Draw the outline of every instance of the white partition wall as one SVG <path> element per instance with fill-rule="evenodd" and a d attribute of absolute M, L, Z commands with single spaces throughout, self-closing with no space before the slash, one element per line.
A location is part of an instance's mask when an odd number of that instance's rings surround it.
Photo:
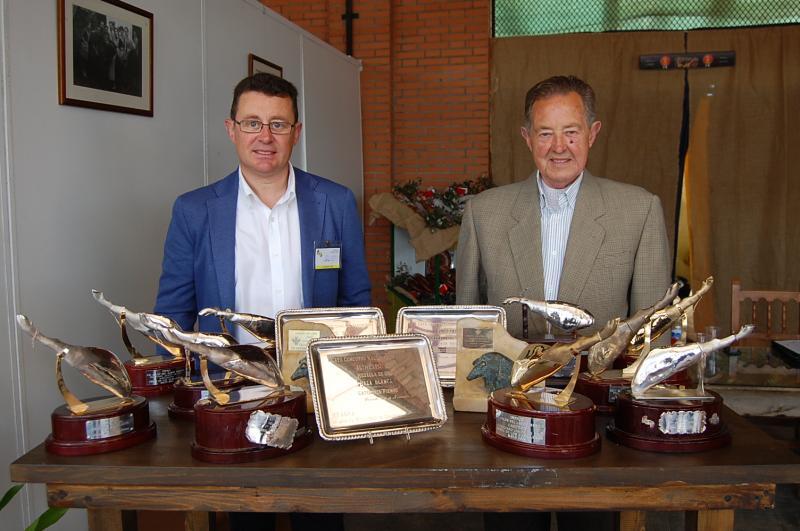
<path fill-rule="evenodd" d="M 359 85 L 359 64 L 252 0 L 126 0 L 130 3 L 154 14 L 154 117 L 145 117 L 57 104 L 56 0 L 0 0 L 0 227 L 2 231 L 0 323 L 0 399 L 6 411 L 0 432 L 0 463 L 4 468 L 20 454 L 42 442 L 49 431 L 49 413 L 62 402 L 53 378 L 54 353 L 19 335 L 14 325 L 14 313 L 26 313 L 43 332 L 69 342 L 107 347 L 127 358 L 112 317 L 91 298 L 91 288 L 103 289 L 109 299 L 132 309 L 151 310 L 157 288 L 163 242 L 173 200 L 178 194 L 221 178 L 236 167 L 235 152 L 223 129 L 234 85 L 247 74 L 248 52 L 279 64 L 301 93 L 301 113 L 306 124 L 293 163 L 351 186 L 360 202 L 362 191 Z M 19 529 L 46 508 L 43 488 L 37 487 L 20 496 L 1 516 L 2 528 Z M 54 529 L 77 531 L 87 527 L 84 511 L 72 510 Z M 96 389 L 68 374 L 79 393 L 94 394 Z"/>

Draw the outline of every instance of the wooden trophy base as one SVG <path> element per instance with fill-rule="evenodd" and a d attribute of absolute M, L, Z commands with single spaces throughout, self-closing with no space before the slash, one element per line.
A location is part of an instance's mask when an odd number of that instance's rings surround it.
<path fill-rule="evenodd" d="M 502 450 L 531 457 L 552 458 L 577 458 L 587 456 L 598 451 L 600 447 L 600 438 L 595 429 L 595 405 L 586 397 L 579 394 L 572 395 L 570 404 L 561 408 L 551 402 L 558 390 L 549 387 L 539 391 L 526 393 L 530 400 L 515 398 L 516 391 L 506 387 L 490 394 L 486 421 L 482 428 L 482 436 L 486 442 Z"/>
<path fill-rule="evenodd" d="M 192 454 L 194 458 L 206 462 L 226 464 L 251 461 L 280 456 L 304 448 L 311 440 L 312 434 L 307 425 L 306 402 L 306 392 L 293 388 L 287 395 L 275 398 L 245 402 L 224 406 L 217 405 L 208 400 L 202 400 L 195 405 L 195 440 L 192 445 Z M 251 414 L 259 410 L 268 413 L 297 419 L 298 424 L 293 443 L 286 449 L 268 446 L 251 442 L 245 434 Z"/>
<path fill-rule="evenodd" d="M 150 420 L 147 398 L 139 396 L 132 396 L 125 405 L 115 409 L 100 410 L 96 412 L 79 415 L 74 414 L 64 404 L 54 410 L 51 416 L 52 432 L 45 441 L 45 447 L 48 452 L 64 456 L 76 456 L 96 454 L 120 450 L 136 445 L 152 438 L 156 435 L 156 424 Z M 110 406 L 124 399 L 114 397 L 88 400 L 87 405 L 101 407 L 106 403 Z"/>
<path fill-rule="evenodd" d="M 617 409 L 614 419 L 607 427 L 607 433 L 610 439 L 620 444 L 640 450 L 669 453 L 682 453 L 697 452 L 714 449 L 729 444 L 732 438 L 721 418 L 722 399 L 717 393 L 708 392 L 714 400 L 702 401 L 676 400 L 641 400 L 634 398 L 628 391 L 620 394 L 617 401 Z"/>
<path fill-rule="evenodd" d="M 195 416 L 194 405 L 200 400 L 208 397 L 209 393 L 201 381 L 199 382 L 187 383 L 184 377 L 174 383 L 174 394 L 173 401 L 168 407 L 169 418 L 178 419 L 193 420 Z M 223 391 L 228 391 L 234 388 L 241 387 L 249 384 L 240 378 L 234 378 L 227 380 L 213 380 L 213 384 Z"/>
<path fill-rule="evenodd" d="M 612 414 L 616 409 L 617 396 L 623 391 L 630 389 L 630 379 L 623 378 L 620 370 L 608 370 L 597 376 L 593 376 L 588 373 L 580 373 L 575 387 L 575 391 L 589 398 L 597 407 L 598 414 Z"/>
<path fill-rule="evenodd" d="M 149 397 L 164 395 L 172 392 L 176 381 L 185 375 L 185 360 L 177 358 L 165 358 L 161 356 L 152 356 L 153 359 L 138 365 L 132 360 L 125 361 L 125 368 L 131 381 L 133 394 L 142 396 Z"/>

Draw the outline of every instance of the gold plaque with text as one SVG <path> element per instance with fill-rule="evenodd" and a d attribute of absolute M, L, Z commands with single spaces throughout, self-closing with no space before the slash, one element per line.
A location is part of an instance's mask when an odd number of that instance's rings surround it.
<path fill-rule="evenodd" d="M 320 435 L 326 440 L 342 440 L 407 434 L 436 429 L 447 420 L 446 411 L 429 340 L 421 334 L 336 338 L 331 337 L 312 341 L 308 347 L 308 359 L 311 388 Z"/>

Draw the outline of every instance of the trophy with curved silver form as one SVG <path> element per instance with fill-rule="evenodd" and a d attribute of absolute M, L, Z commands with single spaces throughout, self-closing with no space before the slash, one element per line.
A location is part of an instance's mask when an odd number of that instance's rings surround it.
<path fill-rule="evenodd" d="M 722 398 L 718 393 L 704 389 L 704 369 L 706 356 L 717 350 L 727 347 L 752 332 L 754 325 L 745 325 L 736 333 L 724 338 L 705 342 L 652 349 L 641 361 L 632 380 L 630 391 L 619 393 L 614 420 L 608 425 L 607 431 L 610 438 L 619 443 L 639 449 L 662 452 L 692 452 L 713 449 L 730 443 L 731 437 L 723 421 Z M 696 389 L 689 389 L 665 383 L 673 374 L 694 366 L 698 366 L 698 385 Z"/>
<path fill-rule="evenodd" d="M 131 379 L 134 391 L 143 396 L 156 396 L 172 392 L 174 384 L 177 380 L 190 372 L 190 360 L 183 348 L 166 341 L 151 328 L 144 325 L 141 320 L 140 315 L 148 315 L 163 322 L 165 326 L 179 327 L 173 320 L 166 317 L 154 314 L 144 314 L 131 311 L 123 306 L 115 304 L 106 299 L 102 291 L 92 289 L 92 295 L 95 300 L 107 309 L 112 314 L 120 328 L 123 342 L 132 359 L 125 363 L 125 367 Z M 129 326 L 143 335 L 149 340 L 165 349 L 170 355 L 157 354 L 146 356 L 140 353 L 133 345 L 129 337 L 127 330 Z"/>
<path fill-rule="evenodd" d="M 557 343 L 547 348 L 537 344 L 529 345 L 521 357 L 513 363 L 511 377 L 511 387 L 494 391 L 490 394 L 486 420 L 481 433 L 486 442 L 503 450 L 527 456 L 549 458 L 575 458 L 590 455 L 600 449 L 600 439 L 595 428 L 595 406 L 589 398 L 573 392 L 580 366 L 578 357 L 583 350 L 598 342 L 610 337 L 618 326 L 618 318 L 607 323 L 605 327 L 590 336 L 579 338 L 571 343 Z M 537 385 L 574 360 L 575 366 L 570 381 L 563 390 Z"/>
<path fill-rule="evenodd" d="M 613 334 L 609 337 L 591 346 L 588 352 L 588 370 L 590 374 L 596 376 L 609 369 L 617 357 L 627 349 L 632 338 L 651 318 L 653 314 L 669 305 L 675 298 L 681 286 L 681 282 L 675 282 L 667 290 L 663 298 L 651 307 L 637 311 L 634 315 L 620 323 Z"/>
<path fill-rule="evenodd" d="M 714 281 L 713 276 L 709 276 L 701 285 L 701 287 L 694 293 L 682 299 L 675 304 L 658 311 L 651 317 L 649 322 L 637 332 L 631 340 L 628 352 L 635 353 L 641 351 L 651 341 L 656 339 L 669 330 L 672 324 L 679 319 L 683 318 L 685 320 L 688 311 L 696 305 L 705 293 L 709 291 L 712 286 Z M 683 322 L 683 330 L 685 331 L 687 323 Z"/>
<path fill-rule="evenodd" d="M 46 336 L 39 331 L 25 315 L 20 314 L 16 316 L 18 327 L 40 343 L 56 351 L 56 379 L 59 390 L 64 398 L 66 404 L 56 408 L 52 415 L 52 432 L 46 442 L 46 450 L 61 455 L 84 455 L 106 452 L 128 447 L 155 436 L 155 424 L 150 422 L 148 403 L 144 397 L 131 395 L 131 382 L 122 364 L 116 355 L 106 349 L 68 344 L 59 339 Z M 63 360 L 90 381 L 102 387 L 115 396 L 82 400 L 69 390 L 63 378 L 62 369 Z"/>
<path fill-rule="evenodd" d="M 243 378 L 256 383 L 261 384 L 262 388 L 251 387 L 247 388 L 248 394 L 238 397 L 239 401 L 245 401 L 261 398 L 288 391 L 276 363 L 264 350 L 254 345 L 243 345 L 213 346 L 205 344 L 198 333 L 189 333 L 177 330 L 165 329 L 163 334 L 171 340 L 199 354 L 201 358 L 201 372 L 204 382 L 210 393 L 210 398 L 219 405 L 224 405 L 236 402 L 232 398 L 230 392 L 221 391 L 213 383 L 208 374 L 208 362 L 213 363 Z M 256 393 L 263 391 L 266 393 L 259 397 Z"/>
<path fill-rule="evenodd" d="M 275 338 L 275 320 L 268 317 L 248 313 L 234 312 L 228 309 L 224 310 L 217 308 L 208 307 L 200 310 L 199 315 L 204 316 L 209 316 L 213 315 L 218 317 L 223 331 L 228 331 L 225 322 L 227 320 L 237 325 L 245 330 L 261 342 L 274 346 Z"/>
<path fill-rule="evenodd" d="M 280 455 L 303 448 L 311 440 L 306 417 L 306 395 L 304 391 L 286 385 L 276 364 L 266 350 L 254 345 L 233 344 L 220 346 L 212 344 L 216 336 L 164 327 L 159 332 L 171 343 L 178 344 L 200 356 L 200 372 L 209 394 L 207 399 L 201 399 L 194 405 L 195 439 L 192 445 L 192 454 L 195 458 L 209 462 L 228 463 L 247 461 Z M 208 374 L 209 361 L 257 385 L 223 390 L 217 387 Z M 145 323 L 149 318 L 143 317 Z"/>
<path fill-rule="evenodd" d="M 544 318 L 547 323 L 567 332 L 573 332 L 586 327 L 593 325 L 595 321 L 594 316 L 586 310 L 578 306 L 557 300 L 541 301 L 530 299 L 523 297 L 509 297 L 504 300 L 503 304 L 519 303 L 526 309 Z"/>
<path fill-rule="evenodd" d="M 706 358 L 711 353 L 729 346 L 748 335 L 755 329 L 755 325 L 745 325 L 736 333 L 724 338 L 716 339 L 701 343 L 691 343 L 686 345 L 660 348 L 654 349 L 647 354 L 639 365 L 631 383 L 631 392 L 636 399 L 663 400 L 686 399 L 704 399 L 708 397 L 704 389 L 704 370 L 698 370 L 698 388 L 694 391 L 682 389 L 665 388 L 653 389 L 656 385 L 661 383 L 677 372 L 698 364 L 704 366 Z"/>
<path fill-rule="evenodd" d="M 184 345 L 173 341 L 171 337 L 166 337 L 164 330 L 182 331 L 180 326 L 172 320 L 161 315 L 148 313 L 137 313 L 134 318 L 141 332 L 161 344 L 169 345 L 186 352 L 185 358 L 186 366 L 182 372 L 183 376 L 177 379 L 172 386 L 174 393 L 173 401 L 169 404 L 168 411 L 171 418 L 194 419 L 194 404 L 199 400 L 207 396 L 209 392 L 201 376 L 197 376 L 198 369 L 192 370 L 192 358 Z M 220 347 L 225 347 L 237 344 L 234 338 L 228 334 L 220 333 L 194 333 L 195 341 L 211 346 Z M 214 387 L 224 389 L 241 385 L 242 379 L 228 371 L 221 377 L 212 379 Z"/>

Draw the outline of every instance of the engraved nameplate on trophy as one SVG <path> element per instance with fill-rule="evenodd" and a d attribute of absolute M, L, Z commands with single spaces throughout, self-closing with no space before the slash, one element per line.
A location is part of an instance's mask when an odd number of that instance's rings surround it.
<path fill-rule="evenodd" d="M 96 347 L 70 345 L 58 339 L 43 335 L 25 315 L 16 315 L 18 326 L 35 340 L 56 352 L 56 383 L 66 403 L 54 409 L 51 418 L 52 431 L 45 442 L 46 451 L 60 455 L 69 456 L 96 454 L 127 448 L 145 441 L 155 436 L 157 427 L 150 419 L 147 398 L 131 395 L 131 382 L 120 360 L 110 351 Z M 92 382 L 113 394 L 109 396 L 86 399 L 80 399 L 70 391 L 62 375 L 62 365 L 64 361 Z"/>
<path fill-rule="evenodd" d="M 276 346 L 277 357 L 282 376 L 288 384 L 297 386 L 305 390 L 307 395 L 307 412 L 314 412 L 311 396 L 306 354 L 309 341 L 332 336 L 339 337 L 349 336 L 380 335 L 386 333 L 386 325 L 381 309 L 373 307 L 363 308 L 316 308 L 284 310 L 278 313 L 275 320 Z"/>
<path fill-rule="evenodd" d="M 327 440 L 341 440 L 400 435 L 432 430 L 442 426 L 447 419 L 446 411 L 429 340 L 420 334 L 336 338 L 332 337 L 312 341 L 308 346 L 308 362 L 312 393 L 320 435 Z"/>
<path fill-rule="evenodd" d="M 482 430 L 483 439 L 493 446 L 509 452 L 532 457 L 549 458 L 575 458 L 587 456 L 598 451 L 600 447 L 600 438 L 595 429 L 595 406 L 587 397 L 574 393 L 567 405 L 556 404 L 560 390 L 547 387 L 536 387 L 522 393 L 509 388 L 497 390 L 490 395 L 486 420 Z"/>
<path fill-rule="evenodd" d="M 617 369 L 607 370 L 596 376 L 586 372 L 581 373 L 576 384 L 576 392 L 584 395 L 591 399 L 597 407 L 598 414 L 609 414 L 614 412 L 619 394 L 623 391 L 630 389 L 630 379 L 623 377 L 621 370 Z"/>
<path fill-rule="evenodd" d="M 506 316 L 505 311 L 502 307 L 485 305 L 463 306 L 439 306 L 409 306 L 401 308 L 398 312 L 396 320 L 396 330 L 397 334 L 420 333 L 426 336 L 430 340 L 438 369 L 440 384 L 444 387 L 451 387 L 455 386 L 457 345 L 456 326 L 460 319 L 473 318 L 493 323 L 499 323 L 504 329 L 506 325 Z"/>

